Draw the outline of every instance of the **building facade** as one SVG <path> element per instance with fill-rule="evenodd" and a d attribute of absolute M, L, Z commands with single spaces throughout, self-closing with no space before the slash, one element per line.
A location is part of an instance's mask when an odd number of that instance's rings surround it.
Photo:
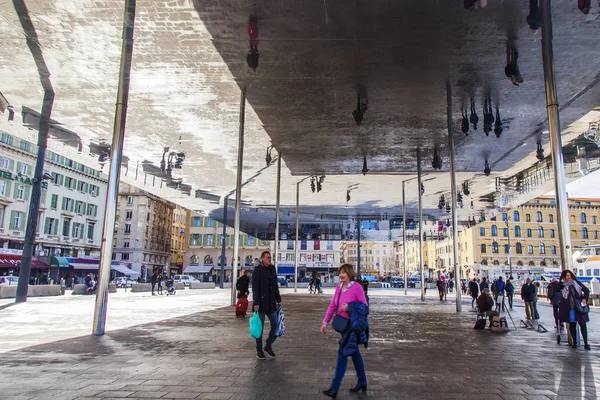
<path fill-rule="evenodd" d="M 154 271 L 171 274 L 178 272 L 169 270 L 169 264 L 172 257 L 171 249 L 172 243 L 173 221 L 175 206 L 174 204 L 128 184 L 121 182 L 117 202 L 117 220 L 115 226 L 115 233 L 113 245 L 113 261 L 119 261 L 125 266 L 141 274 L 142 279 L 148 279 Z"/>
<path fill-rule="evenodd" d="M 338 240 L 303 240 L 298 240 L 298 273 L 301 278 L 315 273 L 320 275 L 327 274 L 332 274 L 337 275 L 337 270 L 341 263 L 341 242 Z M 279 245 L 279 259 L 277 265 L 279 275 L 284 275 L 293 278 L 295 270 L 296 244 L 296 240 L 280 240 Z"/>
<path fill-rule="evenodd" d="M 361 265 L 361 274 L 366 275 L 376 275 L 383 276 L 394 275 L 398 272 L 395 269 L 395 263 L 394 246 L 392 241 L 361 241 L 361 253 L 360 257 Z M 353 241 L 344 243 L 344 260 L 347 262 L 356 266 L 358 259 L 358 242 Z M 409 255 L 412 255 L 409 250 Z"/>
<path fill-rule="evenodd" d="M 187 209 L 176 204 L 173 213 L 171 233 L 171 255 L 169 265 L 170 271 L 172 271 L 176 274 L 181 274 L 183 270 L 184 255 L 187 247 L 186 234 L 189 230 L 189 220 L 190 210 Z"/>
<path fill-rule="evenodd" d="M 459 233 L 461 265 L 470 276 L 477 275 L 480 271 L 494 267 L 499 267 L 505 272 L 509 270 L 509 257 L 512 265 L 513 274 L 524 275 L 537 268 L 560 267 L 560 251 L 558 239 L 558 228 L 556 220 L 556 205 L 554 197 L 541 196 L 518 207 L 503 212 L 491 220 L 482 222 Z M 571 241 L 573 247 L 589 244 L 600 244 L 600 199 L 570 198 L 568 202 Z"/>
<path fill-rule="evenodd" d="M 34 256 L 47 263 L 51 257 L 99 258 L 102 239 L 102 226 L 104 219 L 104 204 L 106 196 L 107 182 L 106 178 L 100 171 L 58 154 L 47 149 L 44 170 L 52 179 L 43 180 L 36 233 L 36 244 Z M 7 249 L 23 249 L 28 216 L 34 170 L 37 158 L 37 146 L 0 129 L 0 247 Z M 0 270 L 14 269 L 14 265 L 0 265 Z"/>
<path fill-rule="evenodd" d="M 186 247 L 183 259 L 184 273 L 193 275 L 199 278 L 212 280 L 216 279 L 217 273 L 216 267 L 220 265 L 223 235 L 223 224 L 198 212 L 191 211 L 188 215 L 189 227 L 186 237 Z M 261 240 L 253 236 L 244 233 L 240 233 L 238 266 L 242 266 L 251 270 L 258 262 L 261 252 L 267 250 L 272 250 L 270 241 Z M 226 268 L 226 278 L 230 276 L 233 255 L 234 237 L 234 228 L 227 226 L 225 238 L 226 242 L 225 261 L 224 265 L 230 267 Z"/>

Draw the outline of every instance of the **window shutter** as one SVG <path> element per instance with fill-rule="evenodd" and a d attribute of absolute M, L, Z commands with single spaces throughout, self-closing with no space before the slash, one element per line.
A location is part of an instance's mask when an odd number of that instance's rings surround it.
<path fill-rule="evenodd" d="M 6 186 L 5 193 L 6 197 L 9 197 L 11 192 L 11 182 L 9 181 L 6 182 Z"/>
<path fill-rule="evenodd" d="M 53 235 L 57 235 L 58 228 L 59 222 L 59 221 L 60 220 L 56 219 L 54 224 L 53 227 Z"/>
<path fill-rule="evenodd" d="M 61 209 L 64 210 L 66 209 L 66 199 L 64 196 L 62 200 L 62 205 Z"/>
<path fill-rule="evenodd" d="M 22 163 L 21 162 L 17 162 L 17 167 L 16 171 L 19 172 L 21 172 L 21 167 Z"/>
<path fill-rule="evenodd" d="M 64 177 L 63 175 L 59 175 L 59 185 L 63 186 L 64 184 Z"/>
<path fill-rule="evenodd" d="M 41 201 L 40 199 L 42 205 L 45 204 L 47 195 L 47 190 L 42 190 L 41 193 Z M 25 192 L 27 193 L 27 196 L 29 196 L 29 192 Z M 29 191 L 29 188 L 28 189 Z"/>
<path fill-rule="evenodd" d="M 71 200 L 69 210 L 71 212 L 75 211 L 74 210 L 74 204 L 75 202 L 72 198 Z"/>
<path fill-rule="evenodd" d="M 84 224 L 80 224 L 79 237 L 81 239 L 83 239 L 84 233 L 84 231 L 83 233 L 85 227 Z"/>
<path fill-rule="evenodd" d="M 75 223 L 73 223 L 71 231 L 72 231 L 71 236 L 74 238 L 78 237 L 76 235 L 76 229 L 75 229 L 77 224 Z"/>
<path fill-rule="evenodd" d="M 9 166 L 8 168 L 11 172 L 13 170 L 14 166 L 14 160 L 9 160 Z"/>
<path fill-rule="evenodd" d="M 15 229 L 14 222 L 15 216 L 17 212 L 15 211 L 11 211 L 10 218 L 9 229 L 13 230 Z"/>
<path fill-rule="evenodd" d="M 31 187 L 29 186 L 25 186 L 24 196 L 24 200 L 26 201 L 30 201 L 30 191 Z M 45 191 L 42 191 L 41 196 L 41 203 L 42 205 L 45 197 Z"/>
<path fill-rule="evenodd" d="M 19 186 L 17 182 L 16 182 L 13 189 L 13 198 L 16 199 L 17 199 L 18 191 L 18 186 Z"/>
<path fill-rule="evenodd" d="M 94 217 L 97 217 L 97 208 L 95 205 L 94 210 Z"/>
<path fill-rule="evenodd" d="M 49 226 L 50 218 L 46 217 L 45 222 L 44 229 L 44 233 L 46 234 L 50 234 L 49 230 Z"/>

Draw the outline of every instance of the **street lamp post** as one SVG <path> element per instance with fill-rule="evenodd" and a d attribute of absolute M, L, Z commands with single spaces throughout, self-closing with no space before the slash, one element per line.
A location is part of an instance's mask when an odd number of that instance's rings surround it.
<path fill-rule="evenodd" d="M 512 267 L 511 254 L 512 250 L 510 240 L 510 231 L 509 222 L 509 218 L 507 215 L 505 222 L 505 223 L 507 230 L 508 251 L 509 274 L 509 276 L 511 280 L 513 279 L 512 274 Z"/>

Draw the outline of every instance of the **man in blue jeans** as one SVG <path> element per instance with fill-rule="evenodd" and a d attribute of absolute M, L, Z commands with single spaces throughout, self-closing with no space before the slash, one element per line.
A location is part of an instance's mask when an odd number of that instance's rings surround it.
<path fill-rule="evenodd" d="M 265 352 L 272 358 L 277 357 L 273 351 L 272 346 L 277 337 L 276 332 L 278 325 L 277 311 L 281 305 L 281 298 L 278 286 L 277 277 L 275 266 L 271 264 L 271 255 L 269 251 L 264 251 L 261 255 L 261 260 L 259 264 L 255 269 L 252 276 L 252 283 L 253 305 L 254 311 L 258 311 L 264 330 L 265 314 L 270 322 L 270 332 L 263 352 L 262 333 L 260 338 L 256 339 L 257 358 L 261 360 L 266 359 Z"/>

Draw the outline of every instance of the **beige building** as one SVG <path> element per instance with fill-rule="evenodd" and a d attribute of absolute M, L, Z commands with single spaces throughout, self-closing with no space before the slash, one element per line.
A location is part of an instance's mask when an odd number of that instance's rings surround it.
<path fill-rule="evenodd" d="M 492 266 L 501 267 L 503 274 L 509 271 L 509 254 L 514 274 L 522 275 L 534 268 L 560 267 L 558 228 L 556 220 L 556 205 L 554 197 L 542 196 L 513 209 L 507 210 L 491 220 L 480 223 L 459 233 L 461 264 L 470 277 Z M 578 198 L 570 198 L 568 202 L 572 247 L 590 244 L 600 244 L 599 236 L 600 226 L 600 199 Z"/>
<path fill-rule="evenodd" d="M 173 223 L 171 229 L 171 255 L 169 264 L 172 271 L 177 270 L 177 273 L 183 273 L 183 263 L 184 253 L 187 247 L 186 234 L 189 230 L 189 219 L 190 211 L 183 207 L 176 205 L 173 211 L 173 217 L 172 219 Z"/>
<path fill-rule="evenodd" d="M 153 272 L 167 272 L 171 274 L 177 271 L 167 271 L 171 255 L 171 237 L 172 233 L 174 204 L 126 183 L 120 182 L 117 203 L 117 219 L 115 225 L 115 234 L 113 244 L 113 262 L 120 262 L 126 267 L 140 273 L 143 279 L 148 279 Z"/>
<path fill-rule="evenodd" d="M 186 233 L 186 247 L 183 262 L 184 273 L 192 275 L 202 279 L 212 279 L 217 272 L 216 268 L 220 263 L 223 235 L 223 224 L 197 212 L 189 212 L 189 227 Z M 271 250 L 270 242 L 262 240 L 241 232 L 240 236 L 238 265 L 251 269 L 258 261 L 262 251 Z M 226 231 L 226 242 L 225 263 L 227 276 L 230 276 L 233 255 L 234 235 L 234 228 L 227 226 Z"/>
<path fill-rule="evenodd" d="M 391 241 L 379 242 L 381 241 L 361 241 L 361 274 L 366 275 L 395 275 L 397 272 L 395 266 L 394 243 Z M 358 258 L 358 244 L 355 240 L 351 242 L 346 242 L 342 245 L 343 249 L 343 259 L 347 262 L 356 266 Z"/>

